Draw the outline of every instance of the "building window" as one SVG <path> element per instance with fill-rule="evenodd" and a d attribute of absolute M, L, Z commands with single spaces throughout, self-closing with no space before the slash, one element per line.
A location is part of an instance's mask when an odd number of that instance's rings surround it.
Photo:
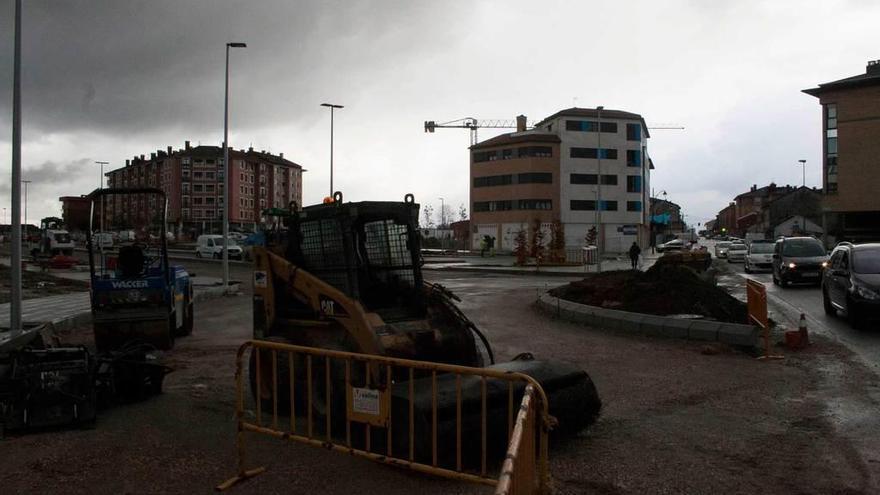
<path fill-rule="evenodd" d="M 627 176 L 627 193 L 638 193 L 642 192 L 641 184 L 642 180 L 641 176 Z"/>
<path fill-rule="evenodd" d="M 210 180 L 214 180 L 215 178 L 215 173 L 213 172 L 206 172 L 205 175 L 206 179 Z"/>
<path fill-rule="evenodd" d="M 600 211 L 618 211 L 618 202 L 613 200 L 601 200 L 600 203 Z"/>
<path fill-rule="evenodd" d="M 203 177 L 203 172 L 199 171 L 194 171 L 193 174 L 193 178 L 197 180 L 201 180 Z"/>
<path fill-rule="evenodd" d="M 210 205 L 215 204 L 215 198 L 213 197 L 206 197 L 205 200 L 205 204 L 206 204 Z"/>
<path fill-rule="evenodd" d="M 473 184 L 475 188 L 482 187 L 488 187 L 509 185 L 513 183 L 512 180 L 512 175 L 498 175 L 496 176 L 475 177 L 473 180 Z"/>
<path fill-rule="evenodd" d="M 509 200 L 500 200 L 496 201 L 474 202 L 473 211 L 478 212 L 504 211 L 513 210 L 513 202 Z"/>
<path fill-rule="evenodd" d="M 213 184 L 206 184 L 205 187 L 205 192 L 212 193 L 215 191 L 215 185 Z"/>
<path fill-rule="evenodd" d="M 602 177 L 602 184 L 605 185 L 616 185 L 618 184 L 618 180 L 617 175 L 607 175 L 603 174 Z"/>
<path fill-rule="evenodd" d="M 516 201 L 515 209 L 524 210 L 552 210 L 552 201 L 548 199 L 524 199 Z"/>
<path fill-rule="evenodd" d="M 641 154 L 640 150 L 626 150 L 627 156 L 627 166 L 634 167 L 640 167 L 642 162 L 641 158 Z"/>
<path fill-rule="evenodd" d="M 182 196 L 182 206 L 185 207 L 189 207 L 190 205 L 190 197 L 188 196 Z"/>
<path fill-rule="evenodd" d="M 521 173 L 517 174 L 517 183 L 520 184 L 539 183 L 552 184 L 552 173 L 546 172 L 531 172 L 529 173 Z"/>
<path fill-rule="evenodd" d="M 596 202 L 593 200 L 570 200 L 570 209 L 573 211 L 595 211 L 595 206 Z"/>
<path fill-rule="evenodd" d="M 837 109 L 836 104 L 827 104 L 825 107 L 826 119 L 825 132 L 826 136 L 825 157 L 825 161 L 826 165 L 825 169 L 825 187 L 826 193 L 836 193 L 838 190 L 837 157 L 838 159 Z"/>
<path fill-rule="evenodd" d="M 525 147 L 521 147 L 517 149 L 517 153 L 518 157 L 552 157 L 552 147 L 546 146 L 529 146 Z"/>
<path fill-rule="evenodd" d="M 188 182 L 184 182 L 183 184 L 182 182 L 182 193 L 185 194 L 189 194 L 190 192 L 190 185 Z"/>
<path fill-rule="evenodd" d="M 570 174 L 570 184 L 597 184 L 597 174 Z"/>
<path fill-rule="evenodd" d="M 202 205 L 203 203 L 203 198 L 198 196 L 192 198 L 192 204 L 195 205 Z"/>
<path fill-rule="evenodd" d="M 186 165 L 186 166 L 190 165 L 191 161 L 192 160 L 188 157 L 183 157 L 181 160 L 182 165 Z"/>
<path fill-rule="evenodd" d="M 206 162 L 207 165 L 211 165 L 215 164 L 215 160 L 213 159 L 207 159 Z"/>
<path fill-rule="evenodd" d="M 513 158 L 513 149 L 503 149 L 502 152 L 502 159 L 506 160 L 509 159 Z"/>
<path fill-rule="evenodd" d="M 194 184 L 192 187 L 193 192 L 199 193 L 204 191 L 204 186 L 201 184 Z"/>
<path fill-rule="evenodd" d="M 613 159 L 617 159 L 617 149 L 605 149 L 572 147 L 570 150 L 570 158 L 590 158 Z"/>
<path fill-rule="evenodd" d="M 186 220 L 190 219 L 190 211 L 188 208 L 184 208 L 183 210 L 182 208 L 182 216 L 184 220 Z"/>
<path fill-rule="evenodd" d="M 633 123 L 627 123 L 627 141 L 641 141 L 641 124 Z"/>
<path fill-rule="evenodd" d="M 640 201 L 627 201 L 627 211 L 632 212 L 638 212 L 642 211 L 642 202 Z"/>
<path fill-rule="evenodd" d="M 566 120 L 566 131 L 587 132 L 596 132 L 600 126 L 602 133 L 617 133 L 617 123 L 613 122 L 601 122 L 601 126 L 595 121 Z"/>
<path fill-rule="evenodd" d="M 185 180 L 189 180 L 190 178 L 190 170 L 185 169 L 181 172 L 182 175 L 182 179 Z"/>
<path fill-rule="evenodd" d="M 497 151 L 487 151 L 483 152 L 473 152 L 473 162 L 477 163 L 478 162 L 493 161 L 498 159 Z"/>

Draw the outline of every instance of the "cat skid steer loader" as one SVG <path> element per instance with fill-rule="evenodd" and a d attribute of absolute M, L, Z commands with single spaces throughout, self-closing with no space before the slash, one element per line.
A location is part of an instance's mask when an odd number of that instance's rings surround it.
<path fill-rule="evenodd" d="M 526 353 L 507 363 L 495 364 L 490 342 L 456 306 L 457 297 L 441 285 L 424 282 L 421 268 L 420 233 L 418 226 L 419 206 L 409 194 L 403 202 L 368 202 L 344 203 L 338 191 L 331 202 L 298 210 L 294 203 L 286 210 L 267 211 L 263 214 L 276 217 L 277 226 L 266 234 L 266 245 L 254 247 L 254 338 L 297 345 L 474 367 L 486 367 L 528 374 L 540 382 L 548 397 L 550 414 L 557 419 L 556 435 L 572 434 L 590 425 L 598 415 L 601 403 L 593 383 L 584 371 L 560 362 L 536 360 Z M 313 389 L 312 414 L 321 417 L 329 406 L 332 419 L 342 421 L 345 416 L 345 398 L 341 390 L 327 391 L 324 377 L 316 378 L 312 384 L 299 383 L 307 378 L 299 371 L 292 388 L 288 383 L 287 359 L 277 359 L 277 398 L 273 398 L 268 378 L 262 380 L 258 391 L 253 369 L 258 361 L 251 356 L 251 390 L 267 411 L 272 403 L 277 404 L 281 413 L 288 414 L 292 402 L 297 416 L 306 413 L 306 402 L 300 394 Z M 438 379 L 439 411 L 454 410 L 455 393 L 442 388 L 454 387 L 454 380 Z M 491 414 L 493 401 L 507 406 L 507 388 L 491 392 L 489 408 Z M 498 435 L 507 433 L 507 411 L 488 421 L 502 425 Z M 430 414 L 431 396 L 424 397 L 424 404 L 416 406 L 416 416 Z M 355 370 L 342 370 L 343 362 L 330 364 L 334 375 L 352 372 L 351 381 L 357 381 Z M 393 376 L 393 382 L 405 391 L 411 375 Z M 260 359 L 261 376 L 272 376 L 268 358 Z M 462 384 L 468 397 L 468 388 L 479 390 L 479 380 Z M 373 377 L 372 383 L 385 383 L 386 377 Z M 393 437 L 406 442 L 406 431 Z M 318 370 L 324 369 L 324 362 L 314 363 Z M 345 426 L 331 428 L 335 432 L 345 431 Z M 325 397 L 331 397 L 331 406 L 322 402 Z M 361 369 L 360 374 L 372 373 L 367 369 Z M 416 376 L 415 380 L 431 380 Z M 295 397 L 289 397 L 291 387 Z"/>

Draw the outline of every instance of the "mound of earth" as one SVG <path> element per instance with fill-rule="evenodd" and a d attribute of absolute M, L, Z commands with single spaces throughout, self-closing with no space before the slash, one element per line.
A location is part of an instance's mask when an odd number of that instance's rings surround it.
<path fill-rule="evenodd" d="M 746 304 L 738 300 L 713 283 L 702 278 L 693 270 L 686 267 L 671 265 L 656 265 L 646 271 L 624 270 L 591 274 L 582 280 L 552 289 L 549 294 L 559 298 L 582 304 L 645 314 L 660 315 L 692 314 L 715 320 L 733 323 L 748 323 Z"/>
<path fill-rule="evenodd" d="M 59 277 L 46 273 L 22 270 L 22 299 L 29 299 L 88 290 L 89 286 L 88 282 L 75 280 Z M 5 265 L 0 265 L 0 303 L 8 303 L 11 299 L 11 269 Z"/>

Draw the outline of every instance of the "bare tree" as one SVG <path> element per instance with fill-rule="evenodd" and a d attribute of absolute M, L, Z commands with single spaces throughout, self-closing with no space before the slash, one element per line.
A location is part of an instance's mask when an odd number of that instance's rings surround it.
<path fill-rule="evenodd" d="M 468 219 L 468 215 L 467 210 L 464 204 L 460 204 L 459 209 L 459 217 L 460 221 L 464 221 Z"/>
<path fill-rule="evenodd" d="M 433 207 L 430 205 L 425 205 L 422 210 L 422 212 L 424 219 L 424 224 L 421 228 L 430 228 L 434 227 L 433 214 Z"/>

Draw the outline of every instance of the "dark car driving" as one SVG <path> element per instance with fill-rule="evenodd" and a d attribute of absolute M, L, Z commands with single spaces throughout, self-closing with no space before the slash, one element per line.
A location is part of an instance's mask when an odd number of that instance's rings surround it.
<path fill-rule="evenodd" d="M 829 269 L 824 272 L 822 287 L 824 308 L 826 313 L 832 315 L 839 310 L 844 312 L 852 328 L 861 328 L 868 320 L 880 318 L 880 243 L 856 245 L 842 243 L 835 248 L 831 256 Z"/>
<path fill-rule="evenodd" d="M 790 283 L 809 283 L 817 285 L 821 284 L 822 270 L 827 266 L 828 256 L 822 242 L 812 237 L 791 237 L 780 239 L 776 242 L 773 255 L 773 283 L 785 287 Z"/>

